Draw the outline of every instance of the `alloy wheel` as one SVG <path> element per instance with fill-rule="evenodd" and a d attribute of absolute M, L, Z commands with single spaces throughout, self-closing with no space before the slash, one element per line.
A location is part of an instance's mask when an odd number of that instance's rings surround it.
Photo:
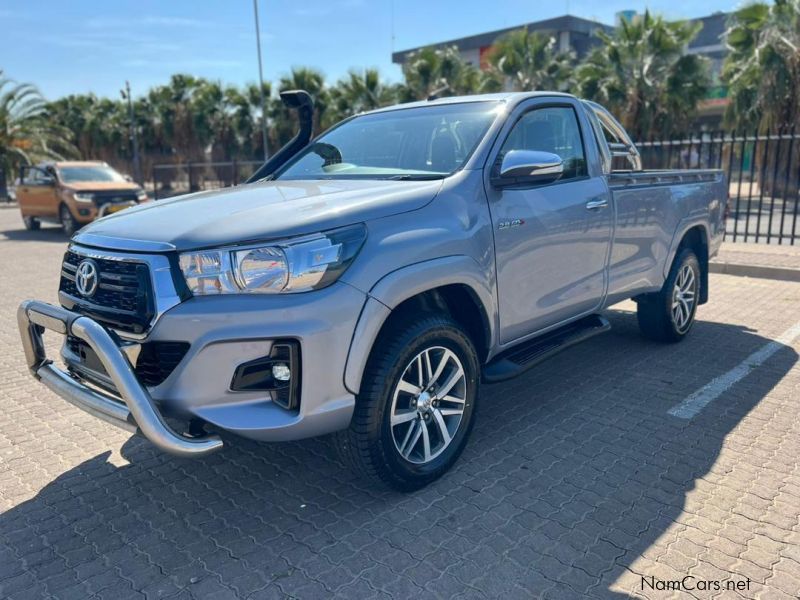
<path fill-rule="evenodd" d="M 684 264 L 681 268 L 675 281 L 675 285 L 673 289 L 671 313 L 673 322 L 678 332 L 681 333 L 685 332 L 691 324 L 697 291 L 697 280 L 694 270 L 690 264 Z"/>
<path fill-rule="evenodd" d="M 407 366 L 394 389 L 390 417 L 390 425 L 395 448 L 404 459 L 415 464 L 426 464 L 441 454 L 452 442 L 461 424 L 467 395 L 467 381 L 462 363 L 454 352 L 441 346 L 434 346 L 421 351 Z"/>

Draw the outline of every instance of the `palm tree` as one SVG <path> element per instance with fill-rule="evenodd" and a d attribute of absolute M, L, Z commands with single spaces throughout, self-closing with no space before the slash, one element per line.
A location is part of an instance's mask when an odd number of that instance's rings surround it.
<path fill-rule="evenodd" d="M 762 133 L 795 128 L 800 121 L 800 0 L 775 0 L 773 4 L 757 3 L 742 7 L 733 14 L 727 33 L 727 43 L 730 51 L 723 66 L 722 80 L 729 86 L 729 102 L 725 117 L 727 124 L 736 128 L 755 129 Z M 793 195 L 787 181 L 797 181 L 800 150 L 797 144 L 783 144 L 784 151 L 793 154 L 784 160 L 780 141 L 764 148 L 768 156 L 759 150 L 756 157 L 762 190 L 772 196 Z"/>
<path fill-rule="evenodd" d="M 727 44 L 730 51 L 724 63 L 722 78 L 729 87 L 730 103 L 727 110 L 726 121 L 734 127 L 758 128 L 762 131 L 792 126 L 800 121 L 800 0 L 774 0 L 773 4 L 759 3 L 751 4 L 737 10 L 732 16 L 727 33 Z"/>
<path fill-rule="evenodd" d="M 257 84 L 248 84 L 242 89 L 232 86 L 226 87 L 224 91 L 226 105 L 230 115 L 230 123 L 237 140 L 237 148 L 235 157 L 239 159 L 249 159 L 256 157 L 263 156 L 263 138 L 261 134 L 261 120 L 262 116 L 261 99 Z M 264 90 L 265 101 L 269 107 L 271 91 L 270 83 L 264 83 Z"/>
<path fill-rule="evenodd" d="M 19 166 L 33 163 L 40 160 L 64 158 L 75 154 L 75 150 L 70 141 L 70 132 L 64 127 L 49 121 L 46 117 L 46 103 L 36 88 L 31 85 L 18 83 L 4 76 L 0 70 L 0 170 L 5 178 L 5 173 L 14 173 Z M 5 181 L 1 181 L 0 188 L 5 189 Z"/>
<path fill-rule="evenodd" d="M 623 21 L 613 34 L 597 33 L 603 43 L 593 50 L 576 72 L 580 94 L 603 104 L 619 117 L 634 139 L 643 139 L 649 136 L 668 136 L 687 127 L 696 114 L 698 102 L 706 95 L 710 82 L 707 59 L 694 54 L 685 54 L 684 49 L 697 34 L 702 25 L 683 22 L 669 22 L 648 12 L 630 21 Z"/>
<path fill-rule="evenodd" d="M 523 28 L 504 35 L 492 46 L 488 56 L 491 71 L 515 91 L 546 90 L 567 91 L 571 88 L 573 65 L 576 59 L 573 52 L 558 52 L 556 48 L 556 39 L 536 31 L 531 32 Z"/>
<path fill-rule="evenodd" d="M 451 46 L 443 48 L 423 48 L 409 55 L 403 66 L 404 84 L 400 87 L 399 96 L 401 101 L 423 100 L 433 95 L 446 96 L 470 94 L 496 91 L 500 85 L 496 79 L 479 71 L 477 68 L 463 60 L 457 47 Z"/>
<path fill-rule="evenodd" d="M 396 87 L 387 85 L 381 80 L 378 69 L 366 69 L 362 71 L 351 70 L 348 75 L 329 90 L 331 107 L 328 117 L 329 125 L 337 122 L 343 118 L 362 112 L 371 110 L 391 104 L 395 101 L 397 93 Z"/>

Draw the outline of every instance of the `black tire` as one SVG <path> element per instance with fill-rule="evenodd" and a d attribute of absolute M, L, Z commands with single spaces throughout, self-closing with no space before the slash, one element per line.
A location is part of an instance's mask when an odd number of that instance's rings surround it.
<path fill-rule="evenodd" d="M 443 475 L 457 460 L 467 442 L 473 424 L 479 377 L 479 363 L 474 345 L 459 324 L 445 314 L 433 313 L 407 319 L 402 315 L 396 315 L 379 337 L 368 360 L 350 427 L 338 435 L 338 443 L 343 459 L 360 472 L 399 491 L 412 491 L 423 487 Z M 421 464 L 413 462 L 414 457 L 403 457 L 395 439 L 400 425 L 391 426 L 390 420 L 401 379 L 420 354 L 426 352 L 440 352 L 441 357 L 447 356 L 444 350 L 448 350 L 454 354 L 463 370 L 464 378 L 459 380 L 459 394 L 463 396 L 463 411 L 448 444 L 438 433 L 440 429 L 433 413 L 438 405 L 444 415 L 448 401 L 434 399 L 428 422 L 418 415 L 408 426 L 409 430 L 414 427 L 432 427 L 422 438 L 444 444 L 438 455 Z M 409 393 L 410 411 L 423 409 L 422 395 L 416 397 Z M 458 362 L 447 363 L 451 374 L 457 372 Z M 421 447 L 426 451 L 430 450 L 430 442 Z M 412 444 L 411 452 L 420 446 Z"/>
<path fill-rule="evenodd" d="M 62 204 L 59 210 L 59 216 L 63 230 L 66 235 L 71 237 L 79 228 L 75 219 L 68 207 L 64 204 Z"/>
<path fill-rule="evenodd" d="M 641 297 L 638 302 L 637 315 L 640 331 L 646 338 L 665 343 L 674 343 L 683 340 L 692 328 L 694 321 L 700 295 L 701 273 L 699 262 L 694 252 L 687 247 L 678 252 L 668 276 L 661 291 Z M 686 310 L 678 309 L 680 315 L 676 316 L 673 305 L 676 297 L 676 283 L 681 273 L 687 268 L 691 270 L 694 279 L 693 298 L 690 309 Z M 681 321 L 688 312 L 688 319 L 685 323 Z"/>
<path fill-rule="evenodd" d="M 24 216 L 23 220 L 25 228 L 30 231 L 35 231 L 39 230 L 41 226 L 41 222 L 37 218 L 29 216 Z"/>

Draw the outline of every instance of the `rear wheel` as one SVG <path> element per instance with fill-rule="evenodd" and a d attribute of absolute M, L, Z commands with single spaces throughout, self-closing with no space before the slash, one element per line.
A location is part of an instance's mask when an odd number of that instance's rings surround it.
<path fill-rule="evenodd" d="M 377 341 L 366 370 L 350 428 L 339 435 L 340 446 L 346 458 L 363 473 L 401 491 L 410 491 L 424 486 L 441 476 L 454 464 L 466 444 L 472 425 L 477 394 L 478 374 L 478 358 L 472 342 L 459 325 L 446 315 L 432 314 L 410 323 L 406 322 L 392 326 Z"/>
<path fill-rule="evenodd" d="M 677 342 L 683 340 L 693 325 L 700 293 L 700 268 L 698 259 L 692 249 L 686 248 L 679 252 L 674 261 L 668 277 L 661 291 L 654 294 L 649 294 L 639 300 L 637 312 L 638 321 L 642 334 L 647 338 L 663 342 Z"/>
<path fill-rule="evenodd" d="M 36 218 L 31 216 L 24 216 L 23 220 L 25 228 L 30 231 L 34 231 L 39 230 L 41 225 L 40 221 Z"/>
<path fill-rule="evenodd" d="M 59 211 L 60 220 L 65 234 L 71 236 L 77 231 L 78 227 L 76 220 L 67 206 L 62 204 Z"/>

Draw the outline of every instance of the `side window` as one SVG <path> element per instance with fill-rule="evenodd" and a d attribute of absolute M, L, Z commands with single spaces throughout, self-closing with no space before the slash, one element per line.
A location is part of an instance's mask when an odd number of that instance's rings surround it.
<path fill-rule="evenodd" d="M 42 173 L 39 168 L 34 167 L 25 170 L 25 178 L 24 183 L 31 185 L 41 185 Z"/>
<path fill-rule="evenodd" d="M 572 107 L 549 107 L 532 110 L 523 115 L 510 132 L 501 150 L 500 157 L 512 150 L 527 150 L 549 152 L 560 156 L 564 164 L 564 173 L 560 181 L 587 175 L 586 159 L 576 114 Z"/>

